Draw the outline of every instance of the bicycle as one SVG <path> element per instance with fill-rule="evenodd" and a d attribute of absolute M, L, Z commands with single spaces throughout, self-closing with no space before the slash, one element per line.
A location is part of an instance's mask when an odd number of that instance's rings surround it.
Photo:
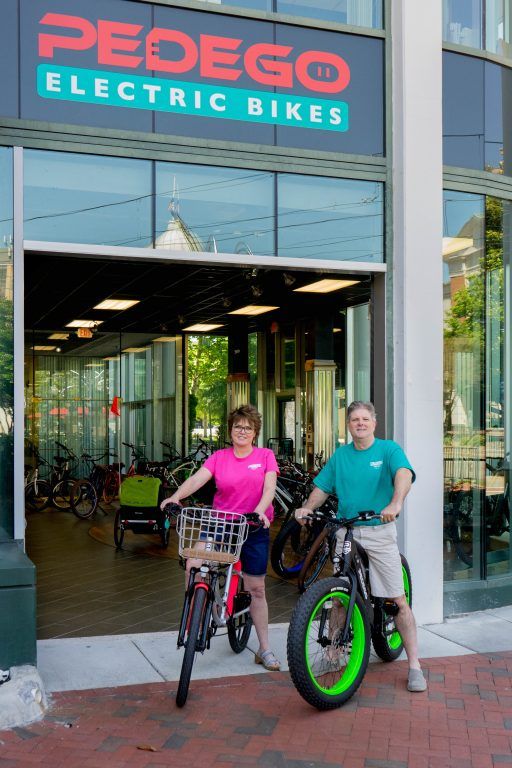
<path fill-rule="evenodd" d="M 50 483 L 39 476 L 39 471 L 41 466 L 51 466 L 39 454 L 34 447 L 34 454 L 36 461 L 36 466 L 25 465 L 25 484 L 24 488 L 25 502 L 26 507 L 33 511 L 41 511 L 47 507 L 51 501 L 52 495 L 52 489 Z"/>
<path fill-rule="evenodd" d="M 257 515 L 252 513 L 245 515 L 206 508 L 184 507 L 173 505 L 178 516 L 179 555 L 184 559 L 194 558 L 203 561 L 199 567 L 192 566 L 185 596 L 176 647 L 185 649 L 176 697 L 176 705 L 181 708 L 186 703 L 194 660 L 197 652 L 204 653 L 210 646 L 211 639 L 221 627 L 226 627 L 230 646 L 235 653 L 241 653 L 247 645 L 252 627 L 252 620 L 249 613 L 251 596 L 244 588 L 240 559 L 242 546 L 247 537 L 249 523 L 261 523 Z"/>
<path fill-rule="evenodd" d="M 345 526 L 346 531 L 341 554 L 334 557 L 335 575 L 317 582 L 301 595 L 295 607 L 290 621 L 287 644 L 288 663 L 292 680 L 299 693 L 311 706 L 324 710 L 340 707 L 355 693 L 362 681 L 369 661 L 370 639 L 376 652 L 383 661 L 390 662 L 396 660 L 403 650 L 403 644 L 394 619 L 398 612 L 398 607 L 394 600 L 372 597 L 369 579 L 367 554 L 358 542 L 354 542 L 353 527 L 356 521 L 368 521 L 377 516 L 372 511 L 362 511 L 355 517 L 329 521 L 328 525 L 335 530 Z M 408 603 L 412 605 L 412 582 L 410 569 L 405 557 L 401 555 L 404 590 Z M 310 518 L 319 517 L 315 512 Z"/>
<path fill-rule="evenodd" d="M 100 505 L 99 501 L 103 494 L 105 489 L 105 485 L 107 476 L 117 471 L 110 466 L 115 467 L 117 465 L 102 465 L 98 463 L 101 459 L 113 455 L 108 450 L 104 453 L 96 458 L 87 453 L 83 453 L 80 458 L 88 463 L 91 468 L 88 477 L 79 479 L 74 482 L 70 493 L 70 505 L 73 512 L 79 519 L 87 519 L 93 516 L 99 506 L 106 516 L 107 512 Z"/>
<path fill-rule="evenodd" d="M 71 491 L 76 480 L 72 475 L 71 467 L 76 467 L 79 460 L 78 456 L 70 449 L 62 443 L 55 441 L 55 443 L 59 449 L 59 454 L 54 457 L 55 464 L 52 469 L 50 476 L 51 494 L 51 504 L 59 509 L 65 510 L 69 510 L 71 506 L 70 501 L 70 497 Z M 65 456 L 60 456 L 60 450 L 65 452 Z"/>

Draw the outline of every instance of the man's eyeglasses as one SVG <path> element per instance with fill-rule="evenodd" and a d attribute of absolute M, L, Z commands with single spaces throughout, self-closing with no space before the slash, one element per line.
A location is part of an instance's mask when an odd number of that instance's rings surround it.
<path fill-rule="evenodd" d="M 254 431 L 252 427 L 248 426 L 243 426 L 235 425 L 233 428 L 234 431 L 242 433 L 249 433 Z"/>

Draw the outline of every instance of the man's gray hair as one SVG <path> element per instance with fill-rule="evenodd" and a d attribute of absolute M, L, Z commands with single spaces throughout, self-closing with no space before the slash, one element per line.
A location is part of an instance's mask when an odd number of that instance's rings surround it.
<path fill-rule="evenodd" d="M 350 403 L 347 409 L 347 421 L 349 420 L 351 415 L 353 411 L 360 409 L 364 409 L 368 411 L 374 420 L 376 420 L 376 413 L 374 405 L 372 402 L 358 401 L 354 401 Z"/>

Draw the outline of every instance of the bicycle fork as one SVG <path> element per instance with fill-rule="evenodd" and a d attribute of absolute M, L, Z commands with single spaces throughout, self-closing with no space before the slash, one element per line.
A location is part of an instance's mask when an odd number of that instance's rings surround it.
<path fill-rule="evenodd" d="M 192 568 L 190 572 L 189 584 L 186 591 L 177 642 L 178 649 L 188 643 L 188 633 L 190 618 L 195 596 L 198 590 L 205 590 L 207 594 L 207 598 L 201 623 L 201 627 L 196 644 L 196 651 L 203 653 L 209 647 L 211 634 L 210 629 L 210 624 L 214 599 L 214 591 L 217 574 L 212 574 L 212 583 L 208 583 L 206 579 L 209 571 L 204 565 L 199 568 Z M 198 581 L 194 580 L 199 572 L 202 578 Z"/>

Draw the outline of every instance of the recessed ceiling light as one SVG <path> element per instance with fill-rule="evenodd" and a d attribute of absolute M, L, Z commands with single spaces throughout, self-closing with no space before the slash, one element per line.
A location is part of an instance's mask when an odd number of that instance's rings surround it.
<path fill-rule="evenodd" d="M 36 345 L 31 348 L 35 351 L 52 351 L 56 350 L 57 346 L 41 345 Z"/>
<path fill-rule="evenodd" d="M 48 338 L 48 339 L 59 340 L 68 340 L 69 336 L 69 334 L 65 333 L 52 333 Z"/>
<path fill-rule="evenodd" d="M 173 342 L 179 339 L 181 337 L 175 336 L 164 336 L 153 339 L 153 343 L 157 342 L 161 343 L 168 342 Z"/>
<path fill-rule="evenodd" d="M 183 329 L 184 331 L 191 332 L 207 332 L 218 328 L 223 327 L 223 324 L 218 324 L 200 323 L 188 327 Z"/>
<path fill-rule="evenodd" d="M 119 360 L 119 356 L 115 355 L 117 356 L 108 356 L 103 358 L 104 361 L 115 361 Z"/>
<path fill-rule="evenodd" d="M 295 289 L 292 289 L 296 292 L 327 293 L 342 289 L 360 282 L 359 280 L 324 279 L 323 279 Z"/>
<path fill-rule="evenodd" d="M 145 347 L 130 347 L 122 350 L 123 353 L 130 353 L 130 352 L 134 353 L 139 352 L 145 352 L 147 348 Z"/>
<path fill-rule="evenodd" d="M 258 315 L 275 310 L 279 309 L 279 306 L 257 305 L 248 305 L 241 308 L 230 312 L 227 314 L 234 315 L 241 315 L 254 316 Z"/>
<path fill-rule="evenodd" d="M 338 333 L 342 331 L 342 329 L 340 328 L 334 327 L 333 329 L 333 333 Z"/>
<path fill-rule="evenodd" d="M 99 310 L 120 310 L 120 311 L 128 309 L 136 304 L 140 303 L 140 300 L 130 299 L 106 299 L 99 304 L 94 307 L 94 309 Z"/>
<path fill-rule="evenodd" d="M 67 324 L 66 323 L 66 327 L 81 328 L 93 328 L 103 323 L 103 321 L 99 320 L 74 320 Z"/>

